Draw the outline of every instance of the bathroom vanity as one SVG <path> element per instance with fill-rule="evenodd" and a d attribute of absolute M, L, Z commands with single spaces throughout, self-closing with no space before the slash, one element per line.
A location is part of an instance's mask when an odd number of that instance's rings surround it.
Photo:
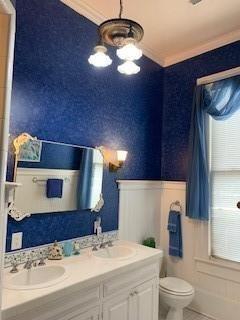
<path fill-rule="evenodd" d="M 37 269 L 41 268 L 39 276 L 32 279 L 38 279 L 37 284 L 31 283 L 28 288 L 26 282 L 23 288 L 23 282 L 14 279 L 15 275 L 10 275 L 9 270 L 5 270 L 5 288 L 3 294 L 3 320 L 10 320 L 123 320 L 158 320 L 159 273 L 162 257 L 162 251 L 123 241 L 117 241 L 108 253 L 108 248 L 93 252 L 91 248 L 84 250 L 80 256 L 73 256 L 57 262 L 48 261 L 45 267 L 37 267 L 29 271 L 25 270 L 19 272 L 33 272 L 38 273 Z M 44 280 L 44 269 L 51 266 L 62 266 L 66 273 L 60 275 L 62 281 L 56 282 L 43 280 L 41 285 L 41 276 Z"/>

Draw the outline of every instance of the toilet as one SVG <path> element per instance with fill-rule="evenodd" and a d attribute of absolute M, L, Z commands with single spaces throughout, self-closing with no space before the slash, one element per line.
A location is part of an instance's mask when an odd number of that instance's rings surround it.
<path fill-rule="evenodd" d="M 194 297 L 194 288 L 187 282 L 181 279 L 174 277 L 166 277 L 160 279 L 159 284 L 160 300 L 164 302 L 169 308 L 168 314 L 167 315 L 166 320 L 183 320 L 183 308 L 189 305 L 192 301 Z"/>

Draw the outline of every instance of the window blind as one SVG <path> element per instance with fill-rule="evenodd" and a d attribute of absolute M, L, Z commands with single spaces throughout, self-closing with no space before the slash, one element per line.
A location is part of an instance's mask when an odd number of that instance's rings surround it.
<path fill-rule="evenodd" d="M 211 126 L 209 143 L 210 167 L 211 205 L 210 203 L 211 219 L 211 255 L 233 261 L 240 262 L 240 211 L 237 207 L 237 202 L 240 201 L 240 110 L 234 114 L 229 119 L 222 121 L 211 120 Z"/>

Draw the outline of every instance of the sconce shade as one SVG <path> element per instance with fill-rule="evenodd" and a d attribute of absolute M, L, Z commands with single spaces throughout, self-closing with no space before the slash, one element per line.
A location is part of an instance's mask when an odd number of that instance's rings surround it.
<path fill-rule="evenodd" d="M 123 150 L 117 150 L 117 157 L 118 161 L 124 162 L 126 160 L 128 152 Z"/>

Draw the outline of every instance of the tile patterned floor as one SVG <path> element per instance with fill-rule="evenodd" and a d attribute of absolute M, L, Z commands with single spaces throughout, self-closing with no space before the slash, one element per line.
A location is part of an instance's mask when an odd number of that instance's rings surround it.
<path fill-rule="evenodd" d="M 184 319 L 182 320 L 213 320 L 207 317 L 192 311 L 187 309 L 185 309 L 184 312 Z M 165 320 L 165 316 L 163 313 L 161 316 L 160 314 L 160 319 L 158 320 Z"/>

